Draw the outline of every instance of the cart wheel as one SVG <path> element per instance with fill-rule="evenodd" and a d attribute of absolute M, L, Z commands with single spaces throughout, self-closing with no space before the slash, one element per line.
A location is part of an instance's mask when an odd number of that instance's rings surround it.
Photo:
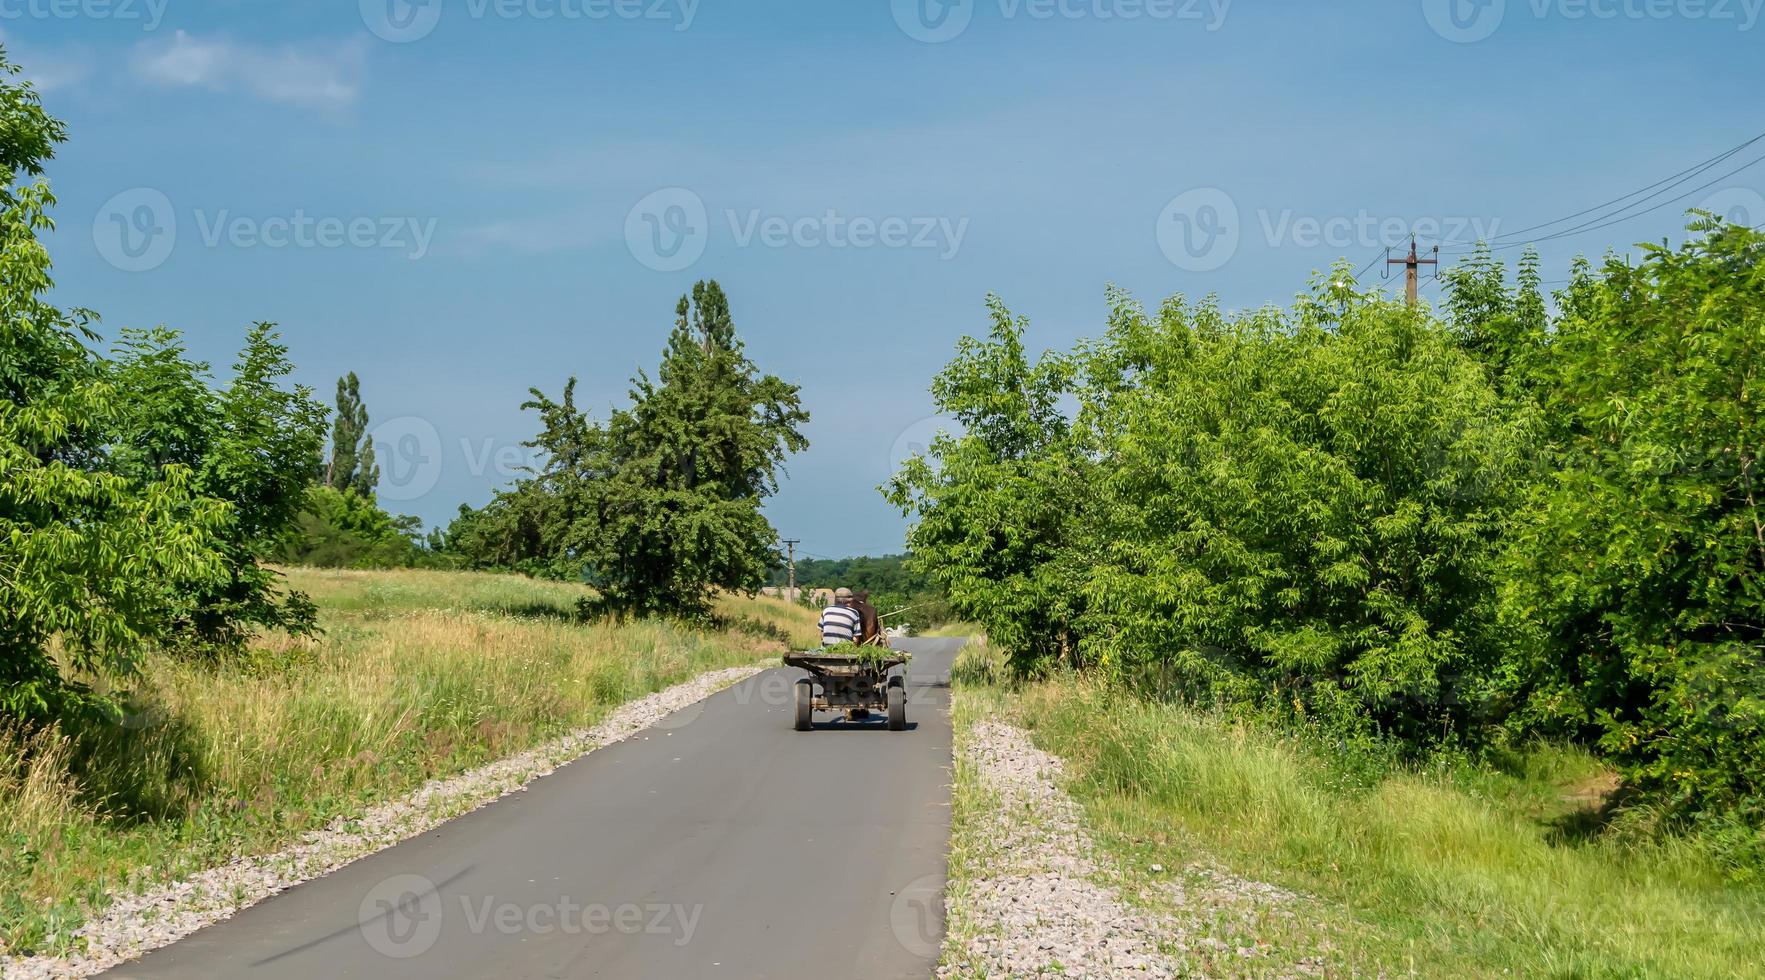
<path fill-rule="evenodd" d="M 795 710 L 794 727 L 796 731 L 808 731 L 812 730 L 813 708 L 813 683 L 807 677 L 796 681 L 794 702 Z"/>
<path fill-rule="evenodd" d="M 898 675 L 889 677 L 886 692 L 889 731 L 903 731 L 906 727 L 905 703 L 906 698 L 903 678 Z"/>

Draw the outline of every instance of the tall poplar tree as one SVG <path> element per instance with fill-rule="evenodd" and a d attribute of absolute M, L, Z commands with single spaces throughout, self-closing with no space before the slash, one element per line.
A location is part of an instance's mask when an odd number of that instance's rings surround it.
<path fill-rule="evenodd" d="M 352 371 L 337 381 L 336 412 L 333 421 L 330 458 L 324 470 L 323 485 L 340 490 L 353 489 L 364 498 L 373 499 L 380 478 L 371 437 L 368 431 L 369 415 L 361 398 L 358 376 Z"/>

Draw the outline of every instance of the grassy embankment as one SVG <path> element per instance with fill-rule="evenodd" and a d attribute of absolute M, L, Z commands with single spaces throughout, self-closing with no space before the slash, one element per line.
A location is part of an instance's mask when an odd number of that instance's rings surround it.
<path fill-rule="evenodd" d="M 960 736 L 978 718 L 994 714 L 1029 730 L 1037 744 L 1067 761 L 1070 786 L 1112 863 L 1111 878 L 1134 901 L 1174 916 L 1194 936 L 1213 935 L 1235 946 L 1263 944 L 1263 956 L 1197 955 L 1192 964 L 1208 975 L 1275 975 L 1302 958 L 1323 959 L 1327 975 L 1622 977 L 1765 976 L 1765 889 L 1733 884 L 1697 847 L 1600 832 L 1599 800 L 1615 781 L 1594 759 L 1578 751 L 1544 746 L 1493 766 L 1452 765 L 1424 771 L 1338 756 L 1310 741 L 1250 727 L 1193 708 L 1142 701 L 1072 677 L 1009 687 L 981 646 L 970 645 L 958 663 L 956 720 Z M 1298 903 L 1254 912 L 1186 907 L 1156 885 L 1175 881 L 1198 895 L 1193 867 L 1216 868 L 1299 892 Z M 973 809 L 988 804 L 973 774 L 958 770 L 952 877 L 957 894 L 978 871 L 979 842 L 962 840 Z"/>
<path fill-rule="evenodd" d="M 292 569 L 289 582 L 315 599 L 326 633 L 314 641 L 265 636 L 244 663 L 219 668 L 158 657 L 146 666 L 125 725 L 84 732 L 38 733 L 27 747 L 18 732 L 0 731 L 0 950 L 61 952 L 86 910 L 102 907 L 113 891 L 166 881 L 239 855 L 274 851 L 302 833 L 419 786 L 596 722 L 613 707 L 709 670 L 748 663 L 785 648 L 778 636 L 804 646 L 814 643 L 814 614 L 775 600 L 732 598 L 718 602 L 718 615 L 738 627 L 701 633 L 665 623 L 583 623 L 573 613 L 581 586 L 483 574 L 422 571 L 368 572 Z"/>

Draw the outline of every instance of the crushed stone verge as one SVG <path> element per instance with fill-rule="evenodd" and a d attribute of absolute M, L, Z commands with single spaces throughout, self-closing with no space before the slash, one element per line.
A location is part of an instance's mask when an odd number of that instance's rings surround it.
<path fill-rule="evenodd" d="M 952 924 L 939 976 L 1108 978 L 1125 976 L 1159 978 L 1214 974 L 1205 964 L 1225 959 L 1239 964 L 1227 972 L 1262 975 L 1283 972 L 1260 960 L 1265 950 L 1228 944 L 1213 936 L 1204 923 L 1283 905 L 1298 897 L 1282 889 L 1198 866 L 1186 869 L 1187 882 L 1165 882 L 1164 899 L 1181 910 L 1183 918 L 1144 911 L 1126 902 L 1105 869 L 1078 805 L 1059 787 L 1065 773 L 1061 758 L 1037 749 L 1025 731 L 993 718 L 976 721 L 959 748 L 992 801 L 973 837 L 981 843 L 981 871 L 949 899 L 947 913 Z M 1302 965 L 1296 972 L 1302 975 L 1313 972 Z"/>
<path fill-rule="evenodd" d="M 85 943 L 85 951 L 65 957 L 0 957 L 0 979 L 17 980 L 88 977 L 167 945 L 298 884 L 326 875 L 360 858 L 430 830 L 440 824 L 525 789 L 533 781 L 598 748 L 630 738 L 664 718 L 760 672 L 765 667 L 754 665 L 717 670 L 617 707 L 597 725 L 569 733 L 531 749 L 455 776 L 430 781 L 406 796 L 374 806 L 357 819 L 337 821 L 321 830 L 309 832 L 287 849 L 264 855 L 246 856 L 139 895 L 121 897 L 75 932 Z"/>

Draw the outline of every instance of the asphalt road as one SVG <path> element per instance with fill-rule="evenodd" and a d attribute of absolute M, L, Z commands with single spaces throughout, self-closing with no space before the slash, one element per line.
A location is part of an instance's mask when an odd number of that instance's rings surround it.
<path fill-rule="evenodd" d="M 776 668 L 671 717 L 639 736 L 592 753 L 510 797 L 289 891 L 105 975 L 114 978 L 251 978 L 255 980 L 561 978 L 882 978 L 930 976 L 941 939 L 952 739 L 948 711 L 948 677 L 958 640 L 901 641 L 916 656 L 908 667 L 908 732 L 889 733 L 881 721 L 852 725 L 823 714 L 814 733 L 791 731 L 791 683 L 801 671 Z"/>

